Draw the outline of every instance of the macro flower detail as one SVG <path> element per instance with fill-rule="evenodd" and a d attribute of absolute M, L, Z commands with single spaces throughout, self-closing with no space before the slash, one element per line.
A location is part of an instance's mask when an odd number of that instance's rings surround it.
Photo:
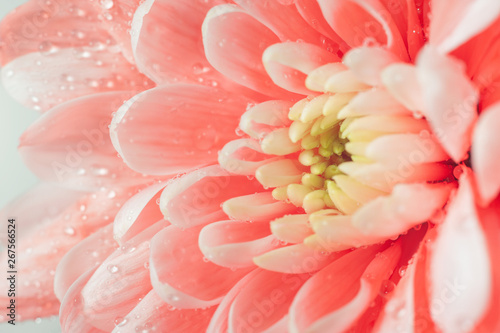
<path fill-rule="evenodd" d="M 7 89 L 20 102 L 46 113 L 21 138 L 20 151 L 27 164 L 46 183 L 56 183 L 54 194 L 28 205 L 22 198 L 4 209 L 33 221 L 37 218 L 22 211 L 24 206 L 36 210 L 59 201 L 35 229 L 53 238 L 55 251 L 47 267 L 36 267 L 48 248 L 36 242 L 19 262 L 45 290 L 41 295 L 34 287 L 19 290 L 22 299 L 36 300 L 36 306 L 24 308 L 26 319 L 58 313 L 63 332 L 495 332 L 500 324 L 498 318 L 498 68 L 496 58 L 500 7 L 495 1 L 467 1 L 451 5 L 445 1 L 334 0 L 203 1 L 146 0 L 59 1 L 45 5 L 29 2 L 2 22 L 2 78 Z M 43 17 L 45 22 L 32 37 L 21 34 L 23 17 Z M 43 184 L 24 198 L 37 197 L 51 185 Z M 24 242 L 29 243 L 36 235 L 27 235 Z"/>

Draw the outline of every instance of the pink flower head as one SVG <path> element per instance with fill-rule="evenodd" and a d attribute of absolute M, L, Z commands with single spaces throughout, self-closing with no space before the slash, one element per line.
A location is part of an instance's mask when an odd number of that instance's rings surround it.
<path fill-rule="evenodd" d="M 447 1 L 323 0 L 190 1 L 168 0 L 59 0 L 46 2 L 31 1 L 8 16 L 0 25 L 2 73 L 5 88 L 22 103 L 46 113 L 21 137 L 20 152 L 31 169 L 46 183 L 4 209 L 5 215 L 18 215 L 35 226 L 21 243 L 20 264 L 30 283 L 19 290 L 23 318 L 46 316 L 59 312 L 63 332 L 400 332 L 497 332 L 500 328 L 498 317 L 500 278 L 498 255 L 500 177 L 496 168 L 500 159 L 500 106 L 498 102 L 500 2 L 492 0 Z"/>

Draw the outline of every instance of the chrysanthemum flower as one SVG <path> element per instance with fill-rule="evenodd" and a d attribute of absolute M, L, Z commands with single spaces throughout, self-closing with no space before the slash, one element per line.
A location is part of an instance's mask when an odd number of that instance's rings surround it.
<path fill-rule="evenodd" d="M 22 103 L 47 113 L 22 136 L 20 150 L 27 163 L 43 181 L 60 183 L 70 190 L 39 188 L 6 209 L 7 215 L 18 214 L 34 222 L 40 218 L 32 213 L 46 206 L 56 207 L 25 241 L 23 269 L 31 274 L 21 292 L 23 317 L 30 318 L 53 314 L 61 301 L 60 316 L 63 332 L 433 332 L 497 332 L 500 328 L 497 316 L 500 281 L 498 258 L 500 176 L 495 172 L 499 158 L 498 49 L 500 4 L 495 1 L 479 0 L 450 4 L 445 1 L 324 0 L 200 1 L 149 0 L 53 1 L 29 3 L 6 18 L 1 27 L 4 86 Z"/>

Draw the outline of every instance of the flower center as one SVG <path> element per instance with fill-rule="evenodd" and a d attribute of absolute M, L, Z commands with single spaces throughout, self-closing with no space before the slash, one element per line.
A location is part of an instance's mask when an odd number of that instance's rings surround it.
<path fill-rule="evenodd" d="M 287 184 L 276 186 L 272 193 L 275 199 L 290 202 L 310 214 L 325 209 L 334 209 L 349 216 L 364 204 L 380 196 L 387 195 L 397 183 L 443 181 L 451 172 L 444 162 L 449 158 L 433 137 L 426 121 L 403 107 L 382 87 L 372 87 L 356 80 L 350 71 L 340 64 L 322 66 L 308 75 L 306 83 L 310 89 L 322 92 L 319 96 L 306 98 L 294 104 L 289 110 L 288 118 L 291 123 L 288 128 L 289 144 L 283 145 L 284 138 L 274 134 L 265 138 L 261 144 L 265 153 L 268 146 L 284 147 L 282 156 L 286 156 L 287 162 L 282 160 L 257 168 L 255 175 L 264 186 L 268 187 L 268 179 L 289 175 Z M 296 145 L 291 155 L 290 145 Z"/>
<path fill-rule="evenodd" d="M 273 196 L 279 200 L 287 200 L 298 206 L 302 206 L 307 212 L 313 212 L 325 208 L 336 208 L 339 204 L 340 189 L 336 184 L 334 177 L 345 174 L 338 168 L 341 163 L 361 158 L 360 156 L 352 155 L 346 150 L 346 146 L 349 142 L 348 137 L 348 126 L 352 119 L 341 119 L 337 113 L 355 96 L 354 92 L 341 94 L 324 94 L 314 98 L 307 98 L 300 101 L 291 108 L 288 117 L 293 121 L 289 128 L 289 138 L 294 143 L 299 143 L 302 150 L 298 156 L 298 161 L 305 171 L 301 177 L 300 182 L 277 188 L 273 192 Z"/>

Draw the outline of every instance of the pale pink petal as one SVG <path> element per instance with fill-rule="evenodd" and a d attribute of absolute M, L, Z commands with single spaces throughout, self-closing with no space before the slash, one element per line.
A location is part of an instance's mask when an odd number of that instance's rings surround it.
<path fill-rule="evenodd" d="M 339 168 L 341 171 L 363 184 L 370 186 L 381 191 L 388 192 L 398 183 L 413 183 L 438 181 L 443 180 L 452 175 L 452 169 L 449 165 L 438 163 L 430 163 L 413 165 L 407 160 L 403 160 L 396 166 L 387 165 L 380 163 L 373 163 L 369 164 L 365 163 L 347 162 L 341 164 Z"/>
<path fill-rule="evenodd" d="M 393 63 L 399 61 L 396 55 L 383 48 L 377 47 L 361 47 L 352 50 L 345 54 L 343 61 L 346 66 L 354 73 L 356 77 L 364 83 L 374 86 L 378 86 L 381 82 L 381 73 L 384 68 Z"/>
<path fill-rule="evenodd" d="M 280 41 L 275 34 L 251 16 L 235 5 L 221 5 L 212 8 L 208 13 L 202 26 L 203 44 L 208 61 L 218 71 L 233 81 L 261 93 L 286 99 L 290 99 L 297 95 L 288 92 L 276 86 L 265 71 L 261 58 L 263 52 L 267 47 Z"/>
<path fill-rule="evenodd" d="M 478 93 L 464 72 L 463 64 L 450 57 L 439 54 L 434 47 L 425 47 L 420 54 L 417 63 L 417 74 L 421 87 L 425 107 L 422 111 L 430 123 L 436 136 L 445 149 L 456 163 L 467 158 L 467 153 L 470 148 L 472 128 L 477 118 Z"/>
<path fill-rule="evenodd" d="M 235 197 L 224 202 L 222 207 L 225 213 L 230 217 L 239 220 L 254 221 L 271 220 L 284 215 L 292 213 L 297 211 L 297 209 L 294 205 L 280 201 L 275 200 L 270 192 L 262 192 L 239 197 Z"/>
<path fill-rule="evenodd" d="M 110 141 L 108 125 L 111 121 L 112 113 L 132 94 L 120 92 L 114 92 L 86 97 L 65 103 L 53 109 L 28 128 L 20 139 L 19 151 L 28 167 L 42 180 L 54 182 L 67 186 L 79 189 L 97 189 L 101 187 L 113 185 L 128 186 L 143 183 L 149 179 L 129 169 L 119 158 Z"/>
<path fill-rule="evenodd" d="M 310 273 L 320 270 L 338 258 L 345 254 L 345 252 L 338 252 L 331 254 L 317 249 L 313 249 L 303 244 L 297 244 L 270 251 L 260 256 L 254 258 L 254 262 L 260 267 L 270 271 L 292 274 Z"/>
<path fill-rule="evenodd" d="M 129 197 L 128 191 L 114 191 L 104 190 L 93 193 L 75 192 L 44 184 L 35 188 L 4 208 L 0 213 L 3 220 L 15 217 L 17 226 L 24 231 L 17 234 L 16 253 L 16 268 L 23 280 L 17 287 L 16 294 L 18 301 L 18 320 L 32 319 L 56 314 L 59 303 L 54 292 L 54 278 L 59 261 L 73 247 L 98 229 L 110 223 L 118 210 L 118 205 Z M 9 289 L 8 280 L 2 279 L 0 283 L 1 288 Z M 1 254 L 1 259 L 7 263 L 8 252 L 4 250 Z M 114 193 L 117 201 L 109 200 L 109 193 Z M 0 297 L 1 302 L 8 302 L 7 295 Z M 1 243 L 7 244 L 6 234 Z"/>
<path fill-rule="evenodd" d="M 256 105 L 248 109 L 241 117 L 239 127 L 240 129 L 254 139 L 258 139 L 276 128 L 283 127 L 287 127 L 291 124 L 291 120 L 288 117 L 288 113 L 293 104 L 291 101 L 275 100 L 271 100 Z"/>
<path fill-rule="evenodd" d="M 466 171 L 461 177 L 458 192 L 450 206 L 446 218 L 438 230 L 438 235 L 432 248 L 429 273 L 431 301 L 431 317 L 443 333 L 454 332 L 467 332 L 475 327 L 488 309 L 492 295 L 491 263 L 485 235 L 475 205 L 470 173 Z"/>
<path fill-rule="evenodd" d="M 268 222 L 261 223 L 257 222 L 250 223 L 246 221 L 221 221 L 209 224 L 202 229 L 199 236 L 199 248 L 206 258 L 216 264 L 224 267 L 235 268 L 254 266 L 253 258 L 257 256 L 282 246 L 279 241 L 271 233 Z"/>
<path fill-rule="evenodd" d="M 254 176 L 257 169 L 261 166 L 273 161 L 279 160 L 281 158 L 274 155 L 274 157 L 264 153 L 261 148 L 261 146 L 258 141 L 252 139 L 244 138 L 242 139 L 233 140 L 227 143 L 219 153 L 218 159 L 219 165 L 230 173 L 252 177 Z M 267 130 L 263 133 L 269 133 Z"/>
<path fill-rule="evenodd" d="M 54 271 L 58 261 L 63 254 L 57 251 L 68 251 L 68 241 L 72 245 L 76 244 L 79 239 L 75 239 L 73 243 L 69 235 L 64 236 L 64 228 L 62 214 L 70 209 L 83 195 L 79 192 L 62 189 L 46 184 L 39 184 L 4 207 L 0 212 L 0 217 L 4 222 L 5 230 L 0 239 L 1 246 L 0 257 L 7 267 L 8 253 L 7 249 L 8 241 L 7 231 L 8 219 L 16 218 L 16 254 L 15 269 L 23 279 L 24 283 L 17 283 L 16 294 L 16 308 L 18 320 L 33 319 L 57 314 L 59 303 L 52 291 Z M 45 236 L 59 236 L 63 245 L 54 247 L 55 253 L 51 253 L 53 249 L 43 240 L 36 234 L 35 230 Z M 0 281 L 0 287 L 7 291 L 11 287 L 7 276 Z M 0 301 L 6 304 L 10 301 L 6 292 L 0 296 Z M 2 315 L 1 320 L 11 319 Z M 24 232 L 19 232 L 21 227 Z"/>
<path fill-rule="evenodd" d="M 80 295 L 82 289 L 93 274 L 94 269 L 90 269 L 90 270 L 81 275 L 71 286 L 65 296 L 60 307 L 59 316 L 61 327 L 63 333 L 79 332 L 86 333 L 103 333 L 107 331 L 99 329 L 92 325 L 92 321 L 84 315 L 82 313 L 83 301 Z"/>
<path fill-rule="evenodd" d="M 112 139 L 115 147 L 127 164 L 133 169 L 144 173 L 162 175 L 175 174 L 188 169 L 217 162 L 217 151 L 221 149 L 225 143 L 236 137 L 236 133 L 232 130 L 237 128 L 240 115 L 243 113 L 249 100 L 241 96 L 235 97 L 215 88 L 193 85 L 180 84 L 160 87 L 144 92 L 123 105 L 113 119 L 110 130 Z"/>
<path fill-rule="evenodd" d="M 299 275 L 291 275 L 272 272 L 264 270 L 257 270 L 252 273 L 252 279 L 245 285 L 234 299 L 230 308 L 228 322 L 228 332 L 233 333 L 255 331 L 262 332 L 274 325 L 287 315 L 289 307 L 292 302 L 295 295 L 304 282 L 309 278 L 309 274 Z"/>
<path fill-rule="evenodd" d="M 500 13 L 500 2 L 493 0 L 468 0 L 457 3 L 452 6 L 445 0 L 438 0 L 432 2 L 432 18 L 430 26 L 430 41 L 433 45 L 437 46 L 440 52 L 444 53 L 452 51 L 483 31 L 499 17 Z"/>
<path fill-rule="evenodd" d="M 197 308 L 211 306 L 219 303 L 224 295 L 233 287 L 235 283 L 248 273 L 250 269 L 241 269 L 233 270 L 219 266 L 205 259 L 198 246 L 198 236 L 201 228 L 193 228 L 182 230 L 174 226 L 169 226 L 157 234 L 153 239 L 151 245 L 150 267 L 151 271 L 151 281 L 154 289 L 164 301 L 177 308 Z"/>
<path fill-rule="evenodd" d="M 305 87 L 305 82 L 308 74 L 318 67 L 329 63 L 340 62 L 340 58 L 336 55 L 329 52 L 313 44 L 292 42 L 285 42 L 272 45 L 267 48 L 262 55 L 262 61 L 267 72 L 275 84 L 289 91 L 304 95 L 308 95 L 314 93 Z"/>
<path fill-rule="evenodd" d="M 384 250 L 379 245 L 354 251 L 345 255 L 322 270 L 307 281 L 297 294 L 290 308 L 290 332 L 343 332 L 353 325 L 356 321 L 369 307 L 373 299 L 377 296 L 383 281 L 390 277 L 399 259 L 401 252 L 401 243 L 396 243 L 377 255 L 379 251 Z M 334 286 L 326 296 L 325 285 Z"/>
<path fill-rule="evenodd" d="M 472 163 L 474 170 L 474 174 L 477 181 L 478 190 L 485 204 L 487 204 L 496 197 L 500 189 L 500 174 L 497 169 L 500 164 L 498 151 L 500 151 L 500 133 L 498 129 L 500 125 L 500 102 L 483 111 L 475 128 L 472 146 Z"/>
<path fill-rule="evenodd" d="M 122 322 L 117 325 L 112 332 L 115 333 L 132 333 L 148 331 L 170 332 L 197 333 L 205 331 L 216 307 L 201 309 L 177 309 L 166 303 L 158 296 L 153 289 L 137 304 L 137 306 L 124 317 Z"/>
<path fill-rule="evenodd" d="M 418 80 L 415 66 L 407 64 L 398 63 L 398 64 L 389 65 L 382 73 L 382 82 L 395 99 L 396 99 L 409 110 L 414 111 L 416 115 L 423 115 L 416 112 L 421 112 L 424 108 L 423 93 L 422 88 Z"/>
<path fill-rule="evenodd" d="M 350 116 L 371 115 L 411 115 L 411 112 L 406 109 L 390 92 L 382 88 L 376 88 L 358 93 L 339 111 L 338 116 L 341 120 Z"/>
<path fill-rule="evenodd" d="M 366 204 L 353 214 L 352 219 L 353 226 L 368 236 L 377 236 L 388 239 L 398 235 L 406 231 L 416 225 L 424 222 L 433 217 L 448 201 L 449 195 L 454 186 L 447 184 L 424 184 L 399 184 L 395 186 L 391 194 L 388 196 L 379 197 Z"/>
<path fill-rule="evenodd" d="M 290 243 L 301 243 L 305 238 L 313 233 L 313 232 L 308 223 L 309 216 L 306 214 L 294 214 L 292 215 L 287 215 L 279 218 L 275 220 L 270 223 L 270 227 L 272 232 L 276 237 L 282 241 Z"/>
<path fill-rule="evenodd" d="M 73 283 L 82 275 L 93 268 L 96 268 L 116 249 L 117 245 L 113 240 L 112 224 L 109 225 L 99 230 L 90 236 L 80 242 L 64 255 L 57 265 L 54 281 L 54 292 L 57 298 L 62 301 L 65 295 Z"/>
<path fill-rule="evenodd" d="M 113 228 L 114 239 L 120 244 L 122 244 L 157 222 L 164 219 L 158 206 L 161 192 L 166 185 L 166 182 L 160 182 L 142 190 L 127 201 L 122 207 L 114 219 Z"/>
<path fill-rule="evenodd" d="M 139 299 L 145 296 L 152 289 L 149 277 L 148 262 L 150 251 L 150 241 L 153 236 L 164 227 L 165 223 L 159 222 L 144 231 L 113 252 L 97 269 L 82 289 L 81 293 L 83 312 L 93 325 L 105 331 L 111 331 L 116 324 L 109 318 L 118 318 L 129 312 L 139 303 Z"/>
<path fill-rule="evenodd" d="M 1 41 L 0 46 L 0 60 L 2 67 L 17 58 L 30 53 L 50 53 L 51 49 L 75 48 L 92 46 L 96 48 L 113 48 L 114 40 L 100 23 L 98 12 L 92 6 L 92 2 L 82 2 L 75 6 L 76 1 L 41 2 L 35 1 L 29 1 L 14 10 L 2 19 L 0 26 Z"/>
<path fill-rule="evenodd" d="M 351 47 L 356 47 L 368 44 L 374 44 L 380 46 L 385 46 L 397 56 L 403 60 L 408 59 L 408 54 L 402 38 L 397 26 L 385 7 L 380 1 L 374 0 L 363 1 L 359 0 L 318 0 L 321 9 L 326 20 L 337 34 Z"/>
<path fill-rule="evenodd" d="M 433 162 L 447 161 L 450 158 L 433 137 L 429 135 L 425 136 L 418 134 L 411 134 L 406 131 L 406 134 L 399 134 L 385 135 L 375 139 L 366 146 L 365 156 L 375 161 L 381 162 L 386 165 L 397 166 L 402 164 L 402 160 L 412 165 Z"/>
<path fill-rule="evenodd" d="M 169 222 L 182 228 L 187 228 L 227 219 L 227 215 L 221 210 L 221 204 L 225 201 L 231 198 L 250 193 L 254 193 L 263 189 L 257 181 L 249 179 L 245 176 L 232 175 L 218 166 L 210 166 L 189 173 L 170 182 L 164 190 L 160 199 L 160 208 L 165 217 Z"/>
<path fill-rule="evenodd" d="M 133 91 L 137 92 L 153 87 L 152 83 L 124 58 L 121 54 L 110 52 L 106 50 L 78 49 L 66 48 L 62 49 L 54 49 L 53 54 L 30 53 L 15 59 L 2 68 L 2 83 L 9 94 L 15 99 L 24 105 L 39 111 L 45 111 L 64 102 L 83 96 L 112 91 Z"/>

